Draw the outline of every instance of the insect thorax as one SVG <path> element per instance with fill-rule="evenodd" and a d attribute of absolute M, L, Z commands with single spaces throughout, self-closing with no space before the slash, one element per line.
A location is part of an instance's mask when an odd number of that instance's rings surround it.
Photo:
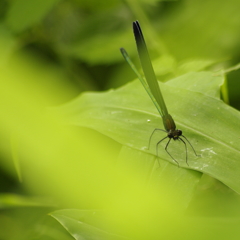
<path fill-rule="evenodd" d="M 168 133 L 168 137 L 174 139 L 172 140 L 176 140 L 182 135 L 182 131 L 180 130 L 170 130 Z"/>

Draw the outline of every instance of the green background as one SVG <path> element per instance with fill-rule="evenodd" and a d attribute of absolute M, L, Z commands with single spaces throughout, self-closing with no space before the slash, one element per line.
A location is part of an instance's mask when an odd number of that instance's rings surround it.
<path fill-rule="evenodd" d="M 1 138 L 0 181 L 0 239 L 174 239 L 239 239 L 240 186 L 239 181 L 240 156 L 239 109 L 240 71 L 236 69 L 222 76 L 222 71 L 238 64 L 240 59 L 240 32 L 239 1 L 207 0 L 152 1 L 142 0 L 111 1 L 79 0 L 8 0 L 0 0 L 0 134 Z M 155 143 L 148 152 L 146 148 L 152 129 L 162 126 L 160 117 L 141 85 L 121 55 L 119 48 L 124 46 L 136 65 L 140 67 L 132 31 L 132 23 L 137 19 L 141 24 L 153 64 L 170 113 L 201 156 L 197 158 L 189 151 L 189 167 L 184 163 L 185 156 L 184 147 L 178 142 L 171 143 L 171 151 L 179 157 L 180 168 L 173 164 L 164 151 L 164 144 L 159 147 L 159 164 L 156 160 Z M 156 135 L 155 142 L 160 138 Z"/>

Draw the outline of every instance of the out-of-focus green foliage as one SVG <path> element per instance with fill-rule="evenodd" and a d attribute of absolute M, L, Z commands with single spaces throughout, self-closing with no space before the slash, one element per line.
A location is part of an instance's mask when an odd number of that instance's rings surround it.
<path fill-rule="evenodd" d="M 239 133 L 239 113 L 219 100 L 219 88 L 223 78 L 215 76 L 223 69 L 239 63 L 240 20 L 238 11 L 240 4 L 238 0 L 203 1 L 199 0 L 160 1 L 132 0 L 121 1 L 69 0 L 58 1 L 2 0 L 0 4 L 0 131 L 1 140 L 0 181 L 0 239 L 100 239 L 239 239 L 238 220 L 240 212 L 238 177 Z M 166 161 L 160 161 L 160 167 L 155 158 L 155 145 L 151 146 L 150 155 L 145 148 L 152 130 L 162 122 L 139 82 L 133 82 L 119 90 L 103 93 L 88 93 L 77 99 L 82 99 L 74 109 L 68 108 L 67 118 L 57 115 L 54 107 L 74 99 L 83 91 L 101 90 L 121 86 L 135 78 L 119 52 L 119 47 L 125 47 L 135 61 L 137 55 L 131 25 L 135 19 L 140 20 L 159 81 L 168 82 L 163 85 L 163 94 L 176 121 L 197 150 L 203 154 L 202 158 L 195 158 L 188 148 L 190 169 L 178 167 Z M 240 70 L 236 70 L 226 75 L 227 84 L 222 85 L 224 100 L 228 94 L 230 105 L 239 109 Z M 180 143 L 175 142 L 170 145 L 172 153 L 179 154 L 179 165 L 184 167 L 184 152 Z M 89 128 L 65 125 L 69 113 L 81 117 L 77 120 Z M 136 111 L 129 109 L 129 116 L 120 117 L 117 113 L 124 112 L 133 104 Z M 160 145 L 159 156 L 167 161 L 167 156 Z M 111 116 L 106 110 L 109 104 L 113 104 Z M 188 73 L 207 69 L 208 73 Z M 97 96 L 104 96 L 101 103 Z M 87 95 L 88 101 L 82 102 Z"/>
<path fill-rule="evenodd" d="M 15 0 L 10 4 L 8 12 L 7 11 L 6 24 L 15 32 L 21 32 L 41 22 L 48 12 L 53 8 L 54 4 L 58 3 L 60 1 L 58 0 L 35 0 L 34 2 L 30 0 L 21 0 L 17 1 Z"/>

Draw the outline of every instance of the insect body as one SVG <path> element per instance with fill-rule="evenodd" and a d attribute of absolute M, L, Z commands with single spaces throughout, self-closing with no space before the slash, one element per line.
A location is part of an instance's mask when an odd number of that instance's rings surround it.
<path fill-rule="evenodd" d="M 157 128 L 153 131 L 151 135 L 149 141 L 149 149 L 152 137 L 156 131 L 163 131 L 167 133 L 167 136 L 157 142 L 156 147 L 157 157 L 158 155 L 158 147 L 161 142 L 166 139 L 169 138 L 169 139 L 165 147 L 165 149 L 168 154 L 174 161 L 178 165 L 179 165 L 176 159 L 169 153 L 168 148 L 169 144 L 173 138 L 173 140 L 179 140 L 184 143 L 186 154 L 186 162 L 188 166 L 188 159 L 186 140 L 193 150 L 197 157 L 196 151 L 186 137 L 182 135 L 182 131 L 177 129 L 174 121 L 171 115 L 169 114 L 156 78 L 148 52 L 146 44 L 138 21 L 134 21 L 133 24 L 133 30 L 136 42 L 138 52 L 141 64 L 145 76 L 145 80 L 138 71 L 128 55 L 125 49 L 121 48 L 120 50 L 123 56 L 138 77 L 149 96 L 156 107 L 162 119 L 165 130 Z"/>

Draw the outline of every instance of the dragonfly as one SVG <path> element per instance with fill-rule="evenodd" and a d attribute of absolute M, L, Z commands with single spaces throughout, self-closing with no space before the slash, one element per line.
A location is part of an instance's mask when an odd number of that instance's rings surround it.
<path fill-rule="evenodd" d="M 162 119 L 165 130 L 159 128 L 155 128 L 150 136 L 148 147 L 149 150 L 150 145 L 153 135 L 158 131 L 162 131 L 167 133 L 167 136 L 157 142 L 156 147 L 156 153 L 158 157 L 158 152 L 159 144 L 168 138 L 168 141 L 165 147 L 165 150 L 175 163 L 179 166 L 178 162 L 171 154 L 168 150 L 168 146 L 172 139 L 181 141 L 185 145 L 186 159 L 186 163 L 189 167 L 188 160 L 188 153 L 186 141 L 190 145 L 195 155 L 198 156 L 194 148 L 188 139 L 183 135 L 181 130 L 176 129 L 176 125 L 172 117 L 168 112 L 164 99 L 162 94 L 155 74 L 144 38 L 140 25 L 138 21 L 133 21 L 133 31 L 135 38 L 138 53 L 142 68 L 145 78 L 140 74 L 136 67 L 131 60 L 128 54 L 124 48 L 120 48 L 121 53 L 126 61 L 130 66 L 135 73 L 157 109 Z"/>

